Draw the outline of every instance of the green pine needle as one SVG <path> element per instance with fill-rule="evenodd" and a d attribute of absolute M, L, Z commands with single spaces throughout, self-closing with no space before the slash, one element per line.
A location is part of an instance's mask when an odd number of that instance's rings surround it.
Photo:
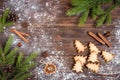
<path fill-rule="evenodd" d="M 0 18 L 0 32 L 3 32 L 5 27 L 8 27 L 13 25 L 15 23 L 13 22 L 7 22 L 7 18 L 9 14 L 10 10 L 9 8 L 6 8 L 3 14 Z"/>
<path fill-rule="evenodd" d="M 32 59 L 37 58 L 35 57 L 39 55 L 36 53 L 31 53 L 33 54 L 29 54 L 31 55 L 27 57 L 22 64 L 24 65 L 25 64 L 30 62 L 28 61 L 34 60 Z"/>
<path fill-rule="evenodd" d="M 8 55 L 6 55 L 6 62 L 11 65 L 14 63 L 15 58 L 14 54 L 15 56 L 18 50 L 19 49 L 15 48 L 13 50 L 12 49 Z"/>
<path fill-rule="evenodd" d="M 0 46 L 0 53 L 4 52 L 3 51 L 1 45 Z"/>
<path fill-rule="evenodd" d="M 8 27 L 13 25 L 15 23 L 10 21 L 6 23 L 2 26 Z"/>
<path fill-rule="evenodd" d="M 19 79 L 22 75 L 26 74 L 24 72 L 20 72 L 16 75 L 15 76 L 13 80 L 16 80 Z M 28 76 L 28 73 L 27 74 Z"/>
<path fill-rule="evenodd" d="M 106 15 L 103 15 L 97 20 L 96 25 L 97 27 L 101 26 L 105 21 L 106 17 Z"/>
<path fill-rule="evenodd" d="M 66 15 L 71 16 L 78 14 L 80 14 L 86 10 L 87 9 L 83 9 L 80 7 L 76 7 L 74 8 L 73 8 L 69 10 L 68 11 L 66 14 Z"/>
<path fill-rule="evenodd" d="M 14 80 L 25 80 L 32 75 L 28 73 L 24 74 L 26 73 L 23 74 L 16 79 Z"/>
<path fill-rule="evenodd" d="M 9 8 L 6 8 L 6 9 L 2 17 L 2 24 L 5 24 L 6 22 L 6 20 L 8 16 L 10 11 Z"/>
<path fill-rule="evenodd" d="M 32 75 L 31 74 L 29 71 L 29 70 L 35 66 L 36 66 L 36 62 L 32 60 L 34 60 L 38 55 L 37 53 L 30 53 L 32 54 L 27 57 L 24 57 L 22 52 L 18 53 L 18 49 L 16 48 L 11 48 L 11 44 L 12 44 L 13 37 L 9 37 L 8 41 L 6 43 L 5 47 L 1 47 L 0 45 L 0 80 L 25 80 Z M 10 73 L 7 68 L 10 68 L 11 69 Z"/>
<path fill-rule="evenodd" d="M 23 53 L 21 52 L 18 57 L 17 60 L 16 65 L 18 68 L 21 64 L 23 60 Z"/>
<path fill-rule="evenodd" d="M 96 20 L 97 16 L 104 14 L 105 12 L 102 10 L 101 5 L 98 5 L 96 6 L 91 9 L 91 13 L 90 13 L 92 18 L 94 19 L 92 20 Z"/>
<path fill-rule="evenodd" d="M 108 24 L 110 24 L 112 19 L 111 17 L 112 16 L 107 14 L 110 14 L 112 10 L 113 10 L 120 5 L 120 0 L 71 0 L 71 2 L 72 8 L 67 11 L 66 14 L 66 15 L 71 16 L 80 14 L 78 15 L 83 15 L 80 17 L 79 24 L 78 22 L 79 26 L 84 25 L 87 20 L 87 17 L 89 17 L 88 15 L 89 13 L 90 17 L 92 17 L 93 20 L 97 20 L 95 21 L 96 23 L 97 28 L 99 26 L 100 26 L 105 22 Z M 113 6 L 109 6 L 108 9 L 105 9 L 101 7 L 106 4 L 110 4 Z M 89 12 L 86 12 L 87 9 Z"/>
<path fill-rule="evenodd" d="M 79 21 L 79 25 L 82 26 L 85 24 L 89 14 L 89 10 L 88 10 L 82 14 L 82 16 Z"/>
<path fill-rule="evenodd" d="M 106 20 L 106 24 L 109 25 L 110 25 L 111 21 L 112 23 L 112 18 L 110 12 L 107 16 Z"/>
<path fill-rule="evenodd" d="M 21 65 L 18 70 L 21 71 L 27 71 L 31 68 L 32 68 L 37 64 L 35 63 L 26 63 L 28 64 L 23 65 L 25 66 Z"/>
<path fill-rule="evenodd" d="M 10 36 L 5 46 L 4 51 L 5 54 L 9 51 L 12 43 L 13 38 L 14 37 Z"/>

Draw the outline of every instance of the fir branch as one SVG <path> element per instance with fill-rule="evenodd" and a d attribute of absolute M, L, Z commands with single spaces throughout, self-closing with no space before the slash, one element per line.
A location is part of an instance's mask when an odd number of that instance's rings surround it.
<path fill-rule="evenodd" d="M 0 80 L 26 80 L 30 75 L 31 77 L 31 73 L 28 71 L 36 65 L 36 62 L 32 60 L 36 58 L 38 54 L 36 53 L 30 53 L 32 54 L 27 57 L 24 57 L 22 52 L 18 53 L 18 49 L 16 48 L 11 49 L 13 48 L 11 48 L 12 40 L 14 38 L 10 37 L 9 37 L 8 41 L 6 43 L 5 47 L 2 48 L 0 45 Z"/>
<path fill-rule="evenodd" d="M 2 53 L 2 48 L 0 44 L 0 63 L 2 63 L 2 55 L 1 57 Z"/>
<path fill-rule="evenodd" d="M 25 74 L 24 72 L 20 72 L 16 75 L 15 76 L 13 80 L 17 80 L 18 79 L 23 75 Z M 26 74 L 29 75 L 27 72 Z M 23 80 L 26 79 L 25 77 Z M 28 76 L 27 75 L 27 77 L 28 77 Z"/>
<path fill-rule="evenodd" d="M 2 25 L 3 26 L 8 27 L 13 25 L 15 23 L 10 21 Z"/>
<path fill-rule="evenodd" d="M 105 13 L 104 15 L 101 15 L 97 21 L 96 24 L 97 27 L 101 26 L 104 22 L 106 18 L 106 17 Z"/>
<path fill-rule="evenodd" d="M 89 4 L 91 1 L 86 0 L 88 1 L 84 0 L 71 0 L 71 2 L 72 6 L 77 7 L 75 6 L 79 7 L 84 8 L 82 7 L 87 7 L 87 8 L 91 5 Z M 81 4 L 80 5 L 80 3 L 81 3 Z"/>
<path fill-rule="evenodd" d="M 5 54 L 9 51 L 12 43 L 13 38 L 14 37 L 10 36 L 5 46 L 4 51 Z"/>
<path fill-rule="evenodd" d="M 112 21 L 111 13 L 109 13 L 106 17 L 106 24 L 109 25 Z"/>
<path fill-rule="evenodd" d="M 111 14 L 112 10 L 113 10 L 120 5 L 120 0 L 71 0 L 71 2 L 72 8 L 67 11 L 66 14 L 66 15 L 71 16 L 80 14 L 78 15 L 82 15 L 80 18 L 79 22 L 79 26 L 83 25 L 87 21 L 87 17 L 89 17 L 88 14 L 94 19 L 92 20 L 96 20 L 95 23 L 96 21 L 96 25 L 97 27 L 101 26 L 105 21 L 107 24 L 110 24 L 112 19 L 111 16 Z M 105 5 L 106 4 L 111 4 L 111 6 L 110 6 L 106 9 L 102 8 L 103 4 Z M 88 9 L 89 11 L 88 13 L 86 12 Z"/>
<path fill-rule="evenodd" d="M 3 25 L 2 24 L 2 17 L 0 17 L 0 25 Z M 1 26 L 0 27 L 1 29 Z"/>
<path fill-rule="evenodd" d="M 27 80 L 25 79 L 31 76 L 31 74 L 27 73 L 23 73 L 23 74 L 16 78 L 15 80 Z"/>
<path fill-rule="evenodd" d="M 92 20 L 96 20 L 97 16 L 101 15 L 105 13 L 101 7 L 101 5 L 98 5 L 96 6 L 91 9 L 91 13 L 90 13 L 92 18 L 94 19 Z"/>
<path fill-rule="evenodd" d="M 4 52 L 3 51 L 1 45 L 0 46 L 0 53 Z"/>
<path fill-rule="evenodd" d="M 8 14 L 9 16 L 10 9 L 8 8 L 6 8 L 3 14 L 0 18 L 0 32 L 3 32 L 4 28 L 7 27 L 12 26 L 14 23 L 15 22 L 7 21 Z"/>
<path fill-rule="evenodd" d="M 17 53 L 18 50 L 19 49 L 15 48 L 13 50 L 12 49 L 8 55 L 6 55 L 6 60 L 7 64 L 11 65 L 14 64 L 15 56 L 16 52 Z"/>
<path fill-rule="evenodd" d="M 10 11 L 9 8 L 6 8 L 6 9 L 2 17 L 2 24 L 5 24 L 6 22 L 7 17 Z"/>
<path fill-rule="evenodd" d="M 79 25 L 84 25 L 86 22 L 87 18 L 89 14 L 89 10 L 88 10 L 84 12 L 81 17 L 79 21 Z"/>
<path fill-rule="evenodd" d="M 66 14 L 66 15 L 71 16 L 78 14 L 80 14 L 85 11 L 87 10 L 85 9 L 80 8 L 82 7 L 77 7 L 73 8 L 69 10 L 68 11 Z"/>
<path fill-rule="evenodd" d="M 21 64 L 23 60 L 23 53 L 21 51 L 17 59 L 16 65 L 18 68 Z"/>
<path fill-rule="evenodd" d="M 38 54 L 34 52 L 35 53 L 30 54 L 24 61 L 22 64 L 24 65 L 24 64 L 28 63 L 35 58 L 37 58 L 35 57 L 39 55 Z"/>
<path fill-rule="evenodd" d="M 23 65 L 19 67 L 18 68 L 19 71 L 27 71 L 31 68 L 32 68 L 37 64 L 35 63 L 27 63 L 26 65 L 25 63 L 23 67 Z"/>

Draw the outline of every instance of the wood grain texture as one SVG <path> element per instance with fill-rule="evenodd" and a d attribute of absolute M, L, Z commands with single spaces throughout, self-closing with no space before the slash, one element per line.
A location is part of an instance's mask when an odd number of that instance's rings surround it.
<path fill-rule="evenodd" d="M 88 42 L 93 42 L 97 47 L 98 45 L 98 48 L 102 50 L 107 49 L 109 48 L 105 45 L 102 45 L 92 38 L 86 33 L 89 31 L 91 31 L 95 33 L 99 32 L 103 34 L 105 33 L 103 32 L 109 31 L 114 32 L 115 27 L 114 26 L 113 22 L 117 19 L 120 18 L 120 8 L 116 8 L 112 13 L 113 21 L 112 19 L 112 24 L 109 26 L 107 26 L 105 25 L 98 28 L 95 28 L 93 25 L 93 21 L 90 17 L 87 21 L 87 22 L 84 27 L 78 27 L 77 22 L 79 18 L 79 16 L 73 16 L 69 17 L 65 15 L 66 11 L 70 8 L 70 0 L 61 0 L 61 5 L 60 10 L 63 12 L 58 15 L 56 20 L 56 24 L 55 24 L 50 27 L 45 27 L 44 29 L 45 31 L 49 31 L 51 33 L 48 35 L 52 36 L 53 47 L 54 46 L 59 51 L 64 51 L 64 54 L 62 55 L 58 55 L 67 59 L 68 63 L 67 62 L 68 67 L 72 68 L 74 62 L 73 60 L 73 56 L 78 55 L 73 43 L 75 39 L 76 40 L 80 40 L 83 44 L 88 45 Z M 118 74 L 114 75 L 106 75 L 98 74 L 94 74 L 92 75 L 97 76 L 99 77 L 91 78 L 89 79 L 92 80 L 105 80 L 104 76 L 108 76 L 111 77 L 109 76 L 116 77 L 117 75 Z M 6 43 L 7 38 L 2 35 L 4 34 L 0 33 L 0 44 L 4 45 L 5 41 Z M 112 42 L 110 43 L 114 44 L 116 41 L 115 36 L 114 38 L 114 34 L 112 34 L 109 38 Z M 1 10 L 3 6 L 2 3 L 3 1 L 0 0 L 0 8 Z M 25 33 L 29 33 L 29 31 L 24 29 L 22 30 L 21 31 L 27 32 Z M 89 55 L 88 50 L 86 50 L 85 55 Z M 35 32 L 36 32 L 35 35 L 37 35 L 38 29 L 39 31 L 39 27 Z M 56 28 L 60 31 L 54 31 L 54 28 Z M 45 43 L 41 44 L 42 47 L 47 46 L 43 44 Z M 59 42 L 63 43 L 61 47 L 59 43 Z M 0 9 L 0 14 L 2 13 Z M 56 55 L 52 55 L 50 56 L 54 56 Z M 112 49 L 111 47 L 109 50 Z M 88 74 L 86 73 L 85 73 L 86 75 Z M 58 38 L 59 36 L 59 40 Z M 66 71 L 67 73 L 67 70 Z"/>

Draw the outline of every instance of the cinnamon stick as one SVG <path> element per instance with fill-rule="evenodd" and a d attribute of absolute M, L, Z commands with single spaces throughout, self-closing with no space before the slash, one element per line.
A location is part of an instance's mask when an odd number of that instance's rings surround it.
<path fill-rule="evenodd" d="M 30 37 L 30 35 L 26 33 L 19 31 L 18 31 L 21 35 L 25 36 Z M 11 29 L 10 32 L 15 32 L 13 30 L 15 29 Z"/>
<path fill-rule="evenodd" d="M 17 30 L 13 29 L 12 31 L 16 34 L 24 41 L 27 43 L 29 43 L 29 42 L 24 36 L 20 34 Z"/>
<path fill-rule="evenodd" d="M 89 31 L 88 34 L 95 39 L 95 40 L 104 45 L 106 43 L 102 40 L 92 32 Z"/>
<path fill-rule="evenodd" d="M 19 31 L 20 34 L 24 36 L 30 37 L 30 35 L 26 33 Z"/>
<path fill-rule="evenodd" d="M 101 33 L 98 33 L 98 35 L 108 46 L 109 47 L 113 46 L 112 45 Z"/>

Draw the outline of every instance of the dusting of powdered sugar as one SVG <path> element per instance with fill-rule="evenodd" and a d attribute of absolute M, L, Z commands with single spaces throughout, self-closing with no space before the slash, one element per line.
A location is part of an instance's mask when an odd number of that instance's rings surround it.
<path fill-rule="evenodd" d="M 113 77 L 109 77 L 107 76 L 106 79 L 111 80 L 118 80 L 118 78 L 120 75 L 120 66 L 119 68 L 120 64 L 120 53 L 119 55 L 120 51 L 120 20 L 118 19 L 114 22 L 115 26 L 116 27 L 112 27 L 115 28 L 114 33 L 113 31 L 114 38 L 115 42 L 114 40 L 115 44 L 114 42 L 113 45 L 110 50 L 107 50 L 110 52 L 114 54 L 115 54 L 115 56 L 112 61 L 111 61 L 106 64 L 106 63 L 101 66 L 100 67 L 100 73 L 105 75 L 114 75 L 115 74 L 119 76 Z"/>
<path fill-rule="evenodd" d="M 52 45 L 56 45 L 53 43 L 55 43 L 52 36 L 59 31 L 57 28 L 50 28 L 47 31 L 45 27 L 49 27 L 52 25 L 54 25 L 56 17 L 60 12 L 58 9 L 60 4 L 59 0 L 8 0 L 5 4 L 6 6 L 4 7 L 9 7 L 18 14 L 19 19 L 15 25 L 8 29 L 4 32 L 6 36 L 11 35 L 15 36 L 14 37 L 13 47 L 14 45 L 16 48 L 16 44 L 19 42 L 23 43 L 21 48 L 20 46 L 20 50 L 24 52 L 25 54 L 29 54 L 34 51 L 36 51 L 41 54 L 41 52 L 48 51 L 50 55 L 46 58 L 42 58 L 36 62 L 38 62 L 38 64 L 35 69 L 35 70 L 31 71 L 35 74 L 35 79 L 33 80 L 90 80 L 90 79 L 94 80 L 94 77 L 97 77 L 95 76 L 93 76 L 91 72 L 88 71 L 87 74 L 81 73 L 77 73 L 73 72 L 71 68 L 67 65 L 69 59 L 67 58 L 62 55 L 66 53 L 63 51 L 59 51 Z M 107 63 L 101 65 L 100 68 L 100 74 L 118 74 L 120 70 L 119 66 L 120 62 L 120 48 L 119 50 L 120 44 L 120 24 L 117 24 L 114 31 L 116 40 L 117 40 L 113 47 L 112 48 L 111 52 L 112 52 L 117 55 L 115 57 L 111 62 Z M 30 24 L 29 25 L 27 29 L 28 33 L 30 33 L 31 37 L 26 38 L 31 42 L 28 45 L 17 36 L 9 31 L 9 29 L 14 28 L 18 30 L 22 30 L 21 23 L 22 22 L 23 22 L 25 21 Z M 46 75 L 43 71 L 43 69 L 46 63 L 48 63 L 51 62 L 55 64 L 57 68 L 57 71 L 54 73 L 56 74 Z M 106 76 L 105 79 L 108 80 L 112 80 L 115 78 L 111 77 L 110 78 Z M 117 23 L 119 23 L 120 20 L 119 19 Z M 61 42 L 58 43 L 62 44 Z"/>
<path fill-rule="evenodd" d="M 51 28 L 47 31 L 43 28 L 47 27 L 51 27 L 49 26 L 54 25 L 56 17 L 60 12 L 59 7 L 60 2 L 57 0 L 9 0 L 5 3 L 5 7 L 8 7 L 17 14 L 19 18 L 16 23 L 15 25 L 8 29 L 4 32 L 6 36 L 11 35 L 15 36 L 14 37 L 14 40 L 13 45 L 16 46 L 16 44 L 20 42 L 22 43 L 22 47 L 19 49 L 25 52 L 27 54 L 28 54 L 34 51 L 41 52 L 51 49 L 52 44 L 53 40 L 52 38 L 53 34 L 51 32 L 57 31 L 56 32 L 59 30 L 56 28 Z M 24 31 L 28 31 L 28 32 L 31 36 L 27 38 L 30 42 L 31 43 L 27 44 L 23 41 L 17 36 L 9 31 L 12 27 L 12 29 L 21 30 L 23 31 L 23 28 L 21 24 L 23 23 L 24 22 L 28 23 L 28 25 L 27 30 Z"/>
<path fill-rule="evenodd" d="M 45 59 L 44 58 L 40 60 L 40 62 L 38 66 L 36 67 L 35 72 L 37 72 L 36 77 L 34 77 L 38 80 L 58 80 L 56 79 L 61 80 L 91 80 L 89 79 L 93 80 L 98 78 L 97 77 L 102 79 L 103 77 L 103 79 L 108 80 L 119 80 L 120 72 L 120 59 L 119 61 L 120 57 L 120 48 L 119 50 L 120 44 L 120 27 L 119 20 L 117 20 L 117 24 L 115 24 L 115 27 L 112 27 L 116 29 L 113 32 L 112 36 L 114 36 L 114 38 L 116 41 L 113 45 L 109 51 L 109 49 L 107 50 L 106 48 L 106 51 L 108 51 L 116 55 L 115 56 L 111 61 L 107 63 L 103 62 L 101 63 L 99 72 L 97 76 L 95 76 L 95 74 L 91 72 L 88 71 L 87 74 L 85 73 L 86 74 L 82 73 L 78 73 L 78 74 L 72 71 L 72 69 L 67 65 L 68 59 L 63 57 L 64 56 L 51 56 Z M 43 71 L 43 67 L 44 69 L 45 64 L 43 64 L 41 65 L 42 62 L 46 63 L 49 62 L 50 62 L 50 61 L 54 63 L 57 67 L 57 69 L 56 73 L 51 75 L 46 75 Z M 112 41 L 109 37 L 108 40 L 112 42 Z M 101 77 L 102 75 L 102 78 Z"/>
<path fill-rule="evenodd" d="M 81 73 L 79 74 L 75 73 L 68 67 L 67 62 L 67 58 L 62 57 L 64 56 L 59 56 L 55 55 L 57 56 L 52 56 L 45 58 L 41 59 L 38 63 L 38 65 L 35 70 L 35 71 L 32 72 L 37 75 L 34 77 L 38 80 L 72 80 L 83 79 L 87 79 L 85 74 Z M 45 64 L 47 64 L 48 63 L 54 63 L 52 64 L 56 65 L 57 70 L 56 70 L 55 74 L 49 74 L 49 75 L 44 73 L 43 68 L 44 70 Z"/>
<path fill-rule="evenodd" d="M 6 7 L 9 7 L 14 11 L 18 13 L 19 21 L 25 21 L 29 22 L 30 25 L 36 25 L 32 27 L 43 27 L 39 25 L 43 25 L 47 24 L 47 26 L 53 24 L 55 21 L 54 20 L 58 14 L 59 12 L 58 7 L 59 9 L 59 1 L 57 0 L 8 0 L 8 3 L 6 3 Z M 31 29 L 31 26 L 30 27 Z"/>

